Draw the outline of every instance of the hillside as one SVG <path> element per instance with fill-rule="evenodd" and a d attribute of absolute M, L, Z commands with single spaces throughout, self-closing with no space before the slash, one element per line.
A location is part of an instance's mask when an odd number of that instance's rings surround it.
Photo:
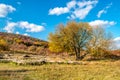
<path fill-rule="evenodd" d="M 69 60 L 74 60 L 75 56 L 73 54 L 72 56 L 69 54 L 64 52 L 55 54 L 53 52 L 49 51 L 48 46 L 49 48 L 48 43 L 49 42 L 42 40 L 38 39 L 27 36 L 16 34 L 1 32 L 0 33 L 0 51 L 4 51 L 2 52 L 0 52 L 0 53 L 4 53 L 11 54 L 15 53 L 14 56 L 11 56 L 11 58 L 18 58 L 18 56 L 19 56 L 20 58 L 21 54 L 19 55 L 19 53 L 22 53 L 22 57 L 23 56 L 26 54 L 31 53 L 31 55 L 29 54 L 30 57 L 35 59 L 36 57 L 37 61 L 42 55 L 46 56 L 45 55 L 49 57 L 54 58 L 53 60 L 55 60 L 56 57 L 56 60 L 60 60 L 63 59 L 67 60 L 71 59 Z M 106 57 L 110 57 L 112 59 L 118 59 L 116 60 L 120 59 L 120 51 L 118 50 L 114 50 L 116 51 L 111 51 L 111 53 L 113 53 Z M 92 57 L 89 56 L 89 55 L 84 59 L 88 58 L 89 60 L 89 57 L 91 61 Z M 40 55 L 35 56 L 32 54 L 40 54 Z M 17 57 L 13 57 L 15 56 L 17 56 Z M 94 59 L 94 57 L 92 58 Z M 84 54 L 84 51 L 83 52 Z"/>
<path fill-rule="evenodd" d="M 30 52 L 37 52 L 37 53 L 41 51 L 43 49 L 47 48 L 48 46 L 48 42 L 43 40 L 38 39 L 27 36 L 16 34 L 1 32 L 0 33 L 0 37 L 1 45 L 6 45 L 6 47 L 8 47 L 10 51 L 15 51 Z"/>

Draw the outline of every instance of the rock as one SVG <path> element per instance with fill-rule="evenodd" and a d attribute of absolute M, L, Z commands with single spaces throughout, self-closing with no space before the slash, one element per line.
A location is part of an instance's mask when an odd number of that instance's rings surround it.
<path fill-rule="evenodd" d="M 4 54 L 4 58 L 6 59 L 10 59 L 11 57 L 11 55 L 9 54 Z"/>
<path fill-rule="evenodd" d="M 0 55 L 0 59 L 4 59 L 3 55 L 4 56 L 5 55 L 1 54 Z"/>
<path fill-rule="evenodd" d="M 26 54 L 27 55 L 23 55 L 23 58 L 30 58 L 30 56 Z"/>

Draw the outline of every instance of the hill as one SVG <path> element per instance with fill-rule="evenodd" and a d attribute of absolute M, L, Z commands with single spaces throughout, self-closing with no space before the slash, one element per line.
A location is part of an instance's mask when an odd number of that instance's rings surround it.
<path fill-rule="evenodd" d="M 27 36 L 16 34 L 10 33 L 0 32 L 0 46 L 1 44 L 0 50 L 6 50 L 15 51 L 30 52 L 37 52 L 37 53 L 41 51 L 43 49 L 47 48 L 48 46 L 48 42 L 43 40 L 38 39 Z M 5 47 L 6 45 L 7 49 Z"/>

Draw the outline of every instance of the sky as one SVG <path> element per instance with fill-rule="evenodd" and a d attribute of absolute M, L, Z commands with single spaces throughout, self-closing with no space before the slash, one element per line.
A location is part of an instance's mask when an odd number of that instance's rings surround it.
<path fill-rule="evenodd" d="M 54 32 L 57 25 L 61 23 L 65 24 L 69 21 L 73 20 L 77 22 L 88 22 L 92 27 L 99 26 L 105 28 L 105 30 L 112 33 L 114 37 L 113 37 L 115 42 L 116 42 L 117 47 L 119 47 L 120 48 L 120 6 L 119 7 L 120 0 L 0 0 L 0 32 L 6 32 L 10 33 L 21 34 L 26 36 L 30 36 L 44 40 L 48 40 L 48 36 L 50 32 Z"/>

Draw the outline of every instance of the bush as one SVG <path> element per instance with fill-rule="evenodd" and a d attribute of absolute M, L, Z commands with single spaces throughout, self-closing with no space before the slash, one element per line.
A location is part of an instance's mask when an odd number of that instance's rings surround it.
<path fill-rule="evenodd" d="M 36 46 L 40 46 L 46 48 L 48 47 L 48 43 L 46 42 L 34 42 L 33 44 Z"/>
<path fill-rule="evenodd" d="M 39 53 L 44 51 L 44 47 L 37 47 L 36 49 L 36 53 L 37 51 Z"/>
<path fill-rule="evenodd" d="M 24 51 L 28 49 L 28 47 L 27 46 L 23 44 L 14 43 L 10 45 L 10 50 L 17 51 Z"/>
<path fill-rule="evenodd" d="M 94 50 L 94 53 L 93 51 L 92 56 L 97 57 L 104 57 L 110 54 L 110 52 L 106 50 L 99 48 L 97 49 L 99 50 Z"/>
<path fill-rule="evenodd" d="M 0 50 L 4 51 L 8 51 L 9 49 L 9 47 L 8 42 L 3 39 L 0 39 Z"/>
<path fill-rule="evenodd" d="M 23 41 L 21 39 L 17 38 L 14 39 L 15 42 L 21 44 L 19 43 L 23 43 Z"/>
<path fill-rule="evenodd" d="M 30 46 L 28 49 L 28 51 L 36 51 L 36 47 L 34 46 Z"/>

